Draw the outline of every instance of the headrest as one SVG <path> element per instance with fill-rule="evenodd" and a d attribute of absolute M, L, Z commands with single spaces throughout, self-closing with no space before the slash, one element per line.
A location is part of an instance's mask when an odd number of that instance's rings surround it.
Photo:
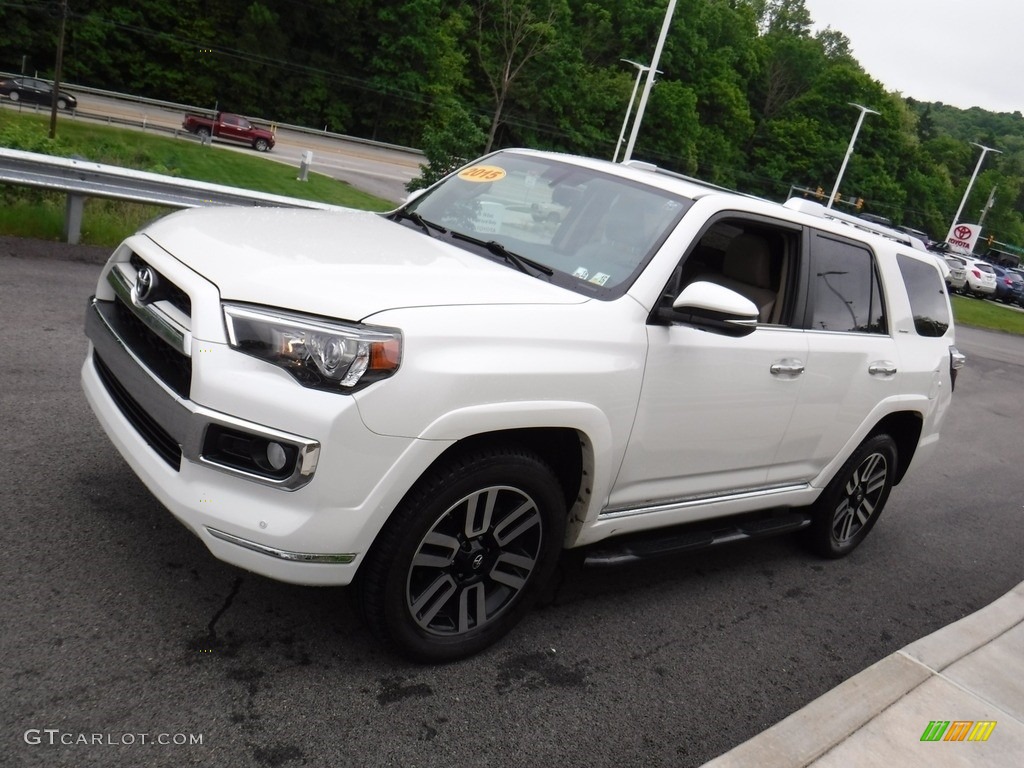
<path fill-rule="evenodd" d="M 725 277 L 762 288 L 771 288 L 771 254 L 768 244 L 763 238 L 747 233 L 742 233 L 731 241 L 724 256 L 723 265 L 723 273 Z"/>

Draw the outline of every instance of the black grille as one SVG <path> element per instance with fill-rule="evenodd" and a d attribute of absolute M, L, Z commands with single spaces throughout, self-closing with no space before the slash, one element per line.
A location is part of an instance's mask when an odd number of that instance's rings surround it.
<path fill-rule="evenodd" d="M 181 450 L 176 441 L 154 420 L 148 414 L 120 383 L 98 355 L 94 353 L 93 358 L 95 368 L 107 391 L 121 412 L 143 438 L 164 461 L 177 471 L 180 470 Z"/>
<path fill-rule="evenodd" d="M 115 299 L 113 313 L 104 312 L 105 317 L 125 344 L 147 367 L 155 375 L 182 398 L 189 399 L 192 370 L 192 360 L 176 350 L 153 333 L 120 299 Z"/>
<path fill-rule="evenodd" d="M 138 270 L 147 265 L 157 274 L 159 282 L 159 295 L 150 298 L 150 302 L 162 299 L 169 302 L 187 316 L 191 318 L 191 301 L 189 296 L 164 276 L 149 265 L 137 254 L 133 253 L 129 262 Z"/>

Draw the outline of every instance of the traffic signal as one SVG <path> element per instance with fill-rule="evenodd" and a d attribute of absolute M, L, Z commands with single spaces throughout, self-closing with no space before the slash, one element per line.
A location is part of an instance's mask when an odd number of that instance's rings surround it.
<path fill-rule="evenodd" d="M 842 201 L 842 197 L 840 193 L 836 192 L 833 203 L 838 203 Z"/>
<path fill-rule="evenodd" d="M 815 196 L 819 199 L 822 199 L 824 196 L 824 191 L 822 187 L 818 186 L 815 192 Z"/>
<path fill-rule="evenodd" d="M 862 209 L 864 202 L 863 198 L 858 198 L 855 203 L 855 207 L 858 211 Z"/>

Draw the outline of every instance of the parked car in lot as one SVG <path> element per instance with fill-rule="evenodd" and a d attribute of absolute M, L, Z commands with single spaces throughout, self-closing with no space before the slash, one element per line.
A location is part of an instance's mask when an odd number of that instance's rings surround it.
<path fill-rule="evenodd" d="M 996 290 L 996 275 L 992 265 L 983 261 L 971 258 L 965 258 L 966 283 L 964 287 L 964 293 L 982 298 L 992 298 Z"/>
<path fill-rule="evenodd" d="M 945 277 L 948 291 L 958 293 L 963 290 L 967 282 L 966 275 L 966 261 L 957 257 L 956 256 L 939 256 L 947 266 L 949 271 Z"/>
<path fill-rule="evenodd" d="M 895 229 L 917 238 L 923 242 L 927 248 L 931 248 L 935 241 L 927 232 L 907 226 L 899 225 Z"/>
<path fill-rule="evenodd" d="M 1023 279 L 1024 279 L 1024 268 L 1019 268 L 1015 267 L 1009 269 L 1013 272 Z M 1022 307 L 1024 307 L 1024 290 L 1018 297 L 1018 304 Z"/>
<path fill-rule="evenodd" d="M 1009 268 L 993 265 L 992 268 L 996 276 L 996 288 L 994 296 L 995 300 L 1008 304 L 1020 303 L 1024 289 L 1024 276 Z"/>
<path fill-rule="evenodd" d="M 17 77 L 0 81 L 0 96 L 6 97 L 14 102 L 22 102 L 48 106 L 52 106 L 53 90 L 52 84 L 40 79 L 25 77 Z M 71 110 L 77 108 L 77 99 L 70 94 L 59 90 L 57 98 L 57 105 L 59 109 Z"/>
<path fill-rule="evenodd" d="M 478 652 L 506 634 L 536 600 L 565 549 L 581 548 L 588 566 L 603 567 L 743 539 L 794 531 L 823 558 L 841 558 L 862 544 L 904 474 L 936 450 L 963 356 L 956 350 L 951 306 L 933 254 L 828 215 L 823 205 L 779 205 L 696 182 L 639 162 L 631 165 L 529 150 L 502 150 L 460 169 L 390 212 L 209 208 L 172 213 L 126 239 L 103 268 L 84 320 L 90 345 L 80 373 L 87 400 L 113 443 L 151 492 L 220 559 L 275 579 L 302 584 L 349 585 L 358 611 L 378 638 L 417 661 L 449 661 Z M 533 204 L 560 206 L 559 222 L 535 220 Z"/>

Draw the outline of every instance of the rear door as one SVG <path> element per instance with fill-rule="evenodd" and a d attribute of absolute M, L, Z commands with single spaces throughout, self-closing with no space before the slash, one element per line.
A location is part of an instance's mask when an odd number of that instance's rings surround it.
<path fill-rule="evenodd" d="M 807 231 L 809 260 L 807 278 L 807 300 L 802 325 L 806 330 L 808 348 L 801 395 L 774 465 L 769 471 L 768 480 L 776 482 L 806 482 L 817 476 L 844 448 L 884 399 L 900 394 L 901 363 L 897 345 L 892 335 L 874 252 L 863 243 L 813 230 Z"/>

